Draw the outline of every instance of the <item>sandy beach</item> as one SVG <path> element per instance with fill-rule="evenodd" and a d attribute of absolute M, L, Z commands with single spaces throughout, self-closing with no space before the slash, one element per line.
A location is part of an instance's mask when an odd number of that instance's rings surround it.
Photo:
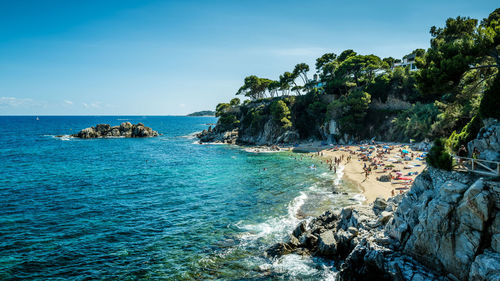
<path fill-rule="evenodd" d="M 348 181 L 358 187 L 360 191 L 366 198 L 365 203 L 372 203 L 378 196 L 386 199 L 397 194 L 404 193 L 410 188 L 412 183 L 416 176 L 422 172 L 426 166 L 425 160 L 422 156 L 424 152 L 411 149 L 410 145 L 400 144 L 381 144 L 371 145 L 352 145 L 328 147 L 318 146 L 314 144 L 304 145 L 295 148 L 296 151 L 307 151 L 322 159 L 324 165 L 332 166 L 332 174 L 336 169 L 335 159 L 337 159 L 337 166 L 344 166 L 343 174 L 343 180 Z M 381 176 L 385 176 L 385 180 L 379 180 Z"/>

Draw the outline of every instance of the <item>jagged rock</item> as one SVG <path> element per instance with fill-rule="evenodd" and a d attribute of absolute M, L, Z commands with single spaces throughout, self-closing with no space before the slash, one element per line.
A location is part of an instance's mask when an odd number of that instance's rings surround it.
<path fill-rule="evenodd" d="M 119 127 L 117 126 L 112 127 L 108 124 L 99 124 L 94 127 L 87 128 L 82 130 L 79 133 L 71 135 L 74 137 L 87 139 L 90 138 L 95 138 L 118 137 L 151 137 L 158 136 L 158 132 L 154 131 L 150 128 L 145 126 L 141 123 L 133 125 L 129 122 L 123 122 Z"/>
<path fill-rule="evenodd" d="M 484 254 L 478 255 L 470 267 L 469 280 L 474 280 L 483 281 L 490 280 L 500 280 L 500 254 L 497 252 L 485 251 Z"/>
<path fill-rule="evenodd" d="M 500 161 L 500 121 L 493 119 L 487 119 L 483 121 L 484 126 L 479 132 L 477 138 L 468 143 L 468 149 L 469 153 L 472 153 L 473 149 L 477 148 L 480 152 L 479 158 L 491 161 Z"/>
<path fill-rule="evenodd" d="M 304 222 L 293 232 L 300 236 L 299 243 L 295 242 L 292 248 L 284 248 L 288 251 L 302 254 L 311 253 L 340 261 L 338 280 L 364 280 L 376 278 L 380 280 L 497 280 L 500 273 L 498 248 L 500 241 L 500 217 L 496 206 L 498 183 L 467 175 L 450 172 L 435 171 L 429 168 L 416 179 L 417 188 L 411 190 L 404 196 L 398 196 L 387 201 L 379 199 L 372 207 L 358 206 L 347 207 L 339 211 L 330 211 L 312 220 L 306 229 Z"/>
<path fill-rule="evenodd" d="M 292 248 L 286 243 L 278 243 L 266 250 L 266 255 L 270 257 L 277 257 L 290 253 L 292 250 Z"/>
<path fill-rule="evenodd" d="M 333 257 L 336 253 L 336 241 L 332 230 L 329 230 L 324 232 L 319 235 L 318 244 L 318 250 L 320 255 L 327 257 Z"/>
<path fill-rule="evenodd" d="M 384 211 L 380 214 L 378 222 L 383 225 L 384 225 L 392 218 L 393 214 L 392 212 L 390 212 Z"/>
<path fill-rule="evenodd" d="M 300 223 L 293 232 L 293 233 L 291 234 L 297 238 L 301 237 L 301 236 L 306 230 L 306 222 L 304 221 Z"/>
<path fill-rule="evenodd" d="M 381 212 L 386 209 L 387 205 L 387 203 L 385 199 L 378 197 L 377 197 L 373 203 L 373 209 L 376 215 L 377 213 L 377 215 Z"/>

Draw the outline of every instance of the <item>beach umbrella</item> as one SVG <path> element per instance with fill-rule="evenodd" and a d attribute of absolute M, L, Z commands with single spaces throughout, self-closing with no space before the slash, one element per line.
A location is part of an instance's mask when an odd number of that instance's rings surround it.
<path fill-rule="evenodd" d="M 386 145 L 387 146 L 383 146 L 384 149 L 389 149 L 390 147 Z"/>
<path fill-rule="evenodd" d="M 410 152 L 409 151 L 405 149 L 403 149 L 402 152 L 406 154 Z"/>

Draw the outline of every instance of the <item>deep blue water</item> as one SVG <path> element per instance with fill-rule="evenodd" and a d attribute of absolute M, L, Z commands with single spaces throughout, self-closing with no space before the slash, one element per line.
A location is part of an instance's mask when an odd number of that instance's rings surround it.
<path fill-rule="evenodd" d="M 251 153 L 240 147 L 224 145 L 198 145 L 190 135 L 207 127 L 206 123 L 215 123 L 217 119 L 206 117 L 143 117 L 103 116 L 55 117 L 41 116 L 39 122 L 33 117 L 0 117 L 0 168 L 0 280 L 137 280 L 152 279 L 179 280 L 224 279 L 231 280 L 252 279 L 256 280 L 329 279 L 334 275 L 330 264 L 320 260 L 290 255 L 272 261 L 263 255 L 264 250 L 277 241 L 282 241 L 298 222 L 332 207 L 339 207 L 349 201 L 348 196 L 332 194 L 337 178 L 320 165 L 316 171 L 308 167 L 317 160 L 291 153 Z M 100 139 L 86 140 L 59 138 L 54 136 L 69 134 L 100 123 L 118 125 L 125 121 L 143 123 L 162 133 L 161 137 L 142 139 Z"/>

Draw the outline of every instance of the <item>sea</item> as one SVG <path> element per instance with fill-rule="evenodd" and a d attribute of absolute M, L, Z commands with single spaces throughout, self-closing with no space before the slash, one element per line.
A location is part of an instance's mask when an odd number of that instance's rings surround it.
<path fill-rule="evenodd" d="M 287 152 L 258 153 L 247 147 L 216 144 L 199 144 L 194 135 L 218 120 L 211 117 L 148 116 L 21 116 L 0 116 L 0 280 L 334 280 L 336 272 L 332 261 L 290 254 L 279 258 L 267 258 L 264 251 L 276 243 L 284 241 L 298 224 L 328 210 L 360 203 L 358 193 L 341 180 L 342 168 L 335 174 L 317 158 L 306 154 Z M 78 139 L 67 136 L 82 129 L 104 123 L 118 126 L 121 122 L 142 123 L 161 133 L 160 137 L 140 138 Z"/>

